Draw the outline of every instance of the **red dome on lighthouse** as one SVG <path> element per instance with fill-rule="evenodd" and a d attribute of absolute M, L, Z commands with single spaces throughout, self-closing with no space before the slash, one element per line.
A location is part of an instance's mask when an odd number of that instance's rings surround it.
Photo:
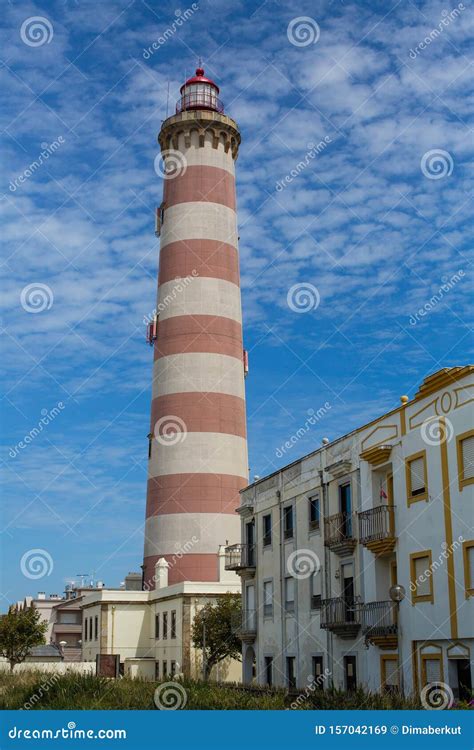
<path fill-rule="evenodd" d="M 189 110 L 210 110 L 220 112 L 224 111 L 223 103 L 218 99 L 219 88 L 215 82 L 205 76 L 205 72 L 202 67 L 198 67 L 195 72 L 195 75 L 189 78 L 183 85 L 180 90 L 181 98 L 177 103 L 176 108 L 177 113 Z"/>

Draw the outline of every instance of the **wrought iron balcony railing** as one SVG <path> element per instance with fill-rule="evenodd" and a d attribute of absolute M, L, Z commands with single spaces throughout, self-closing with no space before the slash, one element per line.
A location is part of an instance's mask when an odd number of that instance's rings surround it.
<path fill-rule="evenodd" d="M 383 540 L 394 535 L 393 522 L 393 507 L 386 505 L 382 505 L 363 511 L 358 514 L 359 518 L 359 539 L 362 544 L 373 541 Z"/>
<path fill-rule="evenodd" d="M 245 569 L 254 569 L 256 566 L 256 544 L 237 544 L 226 547 L 225 552 L 225 569 L 237 571 Z"/>
<path fill-rule="evenodd" d="M 397 622 L 397 605 L 390 600 L 385 601 L 378 601 L 366 603 L 361 606 L 361 625 L 366 641 L 384 648 L 395 648 L 397 644 L 397 635 L 398 631 Z"/>
<path fill-rule="evenodd" d="M 355 636 L 360 627 L 360 601 L 359 597 L 339 597 L 337 598 L 326 599 L 321 601 L 320 627 L 331 631 L 344 638 L 351 638 Z"/>
<path fill-rule="evenodd" d="M 324 525 L 324 544 L 337 553 L 345 554 L 351 551 L 355 546 L 357 542 L 356 527 L 356 520 L 354 514 L 341 512 L 325 518 Z"/>

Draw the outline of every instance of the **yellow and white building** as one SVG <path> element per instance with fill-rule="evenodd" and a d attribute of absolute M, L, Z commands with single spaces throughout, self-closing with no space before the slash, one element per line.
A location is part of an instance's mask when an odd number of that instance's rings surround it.
<path fill-rule="evenodd" d="M 474 366 L 446 368 L 426 378 L 412 399 L 403 396 L 399 407 L 334 442 L 325 441 L 321 448 L 247 487 L 241 494 L 242 544 L 226 548 L 226 567 L 241 574 L 244 609 L 239 631 L 243 644 L 243 680 L 305 688 L 313 676 L 321 684 L 350 689 L 359 684 L 371 690 L 403 689 L 405 693 L 419 692 L 426 683 L 446 682 L 455 697 L 466 698 L 471 692 L 474 654 L 474 541 L 473 536 L 474 432 L 473 428 Z"/>

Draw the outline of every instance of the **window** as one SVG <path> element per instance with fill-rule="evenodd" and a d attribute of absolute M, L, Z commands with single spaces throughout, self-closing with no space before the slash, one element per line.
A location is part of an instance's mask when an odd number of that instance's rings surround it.
<path fill-rule="evenodd" d="M 167 677 L 168 673 L 167 665 L 167 661 L 166 660 L 162 662 L 164 663 L 163 664 L 162 677 L 165 678 Z"/>
<path fill-rule="evenodd" d="M 94 621 L 94 639 L 97 640 L 98 640 L 98 616 L 95 616 Z"/>
<path fill-rule="evenodd" d="M 285 577 L 285 612 L 294 612 L 294 597 L 295 581 L 293 577 Z"/>
<path fill-rule="evenodd" d="M 167 639 L 168 635 L 168 613 L 163 613 L 163 639 Z"/>
<path fill-rule="evenodd" d="M 93 639 L 93 620 L 92 616 L 89 620 L 89 640 L 92 641 Z"/>
<path fill-rule="evenodd" d="M 464 568 L 465 590 L 466 599 L 474 595 L 474 540 L 473 540 L 463 542 L 463 554 Z"/>
<path fill-rule="evenodd" d="M 325 677 L 323 673 L 323 656 L 312 656 L 312 669 L 313 679 L 315 684 L 318 689 L 323 689 Z"/>
<path fill-rule="evenodd" d="M 456 439 L 458 467 L 458 478 L 460 491 L 466 486 L 474 483 L 474 430 L 461 434 Z"/>
<path fill-rule="evenodd" d="M 84 642 L 87 642 L 88 638 L 88 621 L 86 618 L 84 621 L 84 633 L 83 638 Z"/>
<path fill-rule="evenodd" d="M 314 496 L 309 498 L 309 525 L 310 529 L 320 529 L 320 501 L 318 496 Z"/>
<path fill-rule="evenodd" d="M 433 598 L 432 555 L 431 550 L 410 554 L 410 589 L 412 593 L 412 604 L 429 601 L 433 604 L 434 596 Z"/>
<path fill-rule="evenodd" d="M 160 637 L 160 616 L 161 615 L 157 614 L 155 616 L 155 639 L 159 639 Z"/>
<path fill-rule="evenodd" d="M 423 686 L 435 682 L 443 682 L 442 658 L 441 654 L 422 654 L 421 658 L 422 662 L 422 678 Z"/>
<path fill-rule="evenodd" d="M 176 637 L 176 611 L 172 611 L 171 614 L 171 620 L 170 637 L 173 639 L 177 638 Z"/>
<path fill-rule="evenodd" d="M 147 436 L 148 440 L 148 459 L 150 460 L 152 456 L 152 447 L 153 433 L 149 433 Z"/>
<path fill-rule="evenodd" d="M 291 505 L 284 507 L 283 514 L 284 512 L 284 538 L 287 539 L 293 538 L 294 531 L 293 514 L 293 508 Z"/>
<path fill-rule="evenodd" d="M 310 579 L 311 593 L 311 609 L 318 609 L 321 607 L 322 591 L 322 577 L 320 569 L 312 575 Z"/>
<path fill-rule="evenodd" d="M 408 505 L 414 502 L 428 499 L 427 473 L 426 460 L 426 451 L 422 451 L 411 456 L 406 459 L 406 474 L 407 496 Z"/>
<path fill-rule="evenodd" d="M 176 672 L 176 661 L 172 660 L 170 663 L 170 676 L 173 677 L 175 676 Z"/>
<path fill-rule="evenodd" d="M 287 681 L 287 685 L 289 689 L 295 689 L 296 687 L 295 659 L 295 657 L 286 657 Z"/>
<path fill-rule="evenodd" d="M 264 613 L 264 617 L 269 617 L 273 615 L 273 581 L 264 581 L 263 586 L 263 595 L 264 607 L 263 605 Z"/>
<path fill-rule="evenodd" d="M 264 659 L 265 680 L 265 684 L 269 686 L 273 686 L 273 657 L 267 655 Z"/>
<path fill-rule="evenodd" d="M 391 693 L 397 692 L 399 688 L 398 669 L 398 657 L 394 655 L 381 655 L 381 669 L 380 667 L 381 675 L 381 688 L 382 692 Z"/>
<path fill-rule="evenodd" d="M 160 674 L 159 665 L 159 661 L 156 661 L 155 664 L 155 680 L 159 680 Z"/>
<path fill-rule="evenodd" d="M 263 546 L 267 546 L 271 545 L 272 539 L 272 530 L 271 513 L 263 516 L 262 523 L 263 521 Z"/>

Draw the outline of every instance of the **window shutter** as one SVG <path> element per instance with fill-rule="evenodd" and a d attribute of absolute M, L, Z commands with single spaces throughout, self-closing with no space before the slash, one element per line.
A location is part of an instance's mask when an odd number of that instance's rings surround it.
<path fill-rule="evenodd" d="M 417 492 L 423 491 L 425 488 L 424 465 L 424 460 L 422 456 L 410 462 L 410 470 L 411 492 L 413 494 Z"/>
<path fill-rule="evenodd" d="M 398 686 L 398 664 L 396 660 L 385 660 L 385 684 L 388 686 Z"/>
<path fill-rule="evenodd" d="M 461 444 L 462 445 L 463 479 L 470 479 L 474 478 L 474 435 L 463 440 Z"/>
<path fill-rule="evenodd" d="M 319 570 L 318 573 L 314 573 L 311 578 L 312 588 L 312 596 L 322 596 L 321 574 Z"/>
<path fill-rule="evenodd" d="M 468 571 L 469 579 L 466 583 L 469 588 L 474 588 L 474 547 L 467 547 Z"/>
<path fill-rule="evenodd" d="M 425 666 L 426 682 L 428 683 L 439 682 L 441 678 L 440 665 L 440 660 L 434 658 L 432 659 L 430 658 L 425 660 Z"/>
<path fill-rule="evenodd" d="M 430 580 L 429 557 L 415 558 L 416 595 L 421 596 L 430 595 Z"/>

